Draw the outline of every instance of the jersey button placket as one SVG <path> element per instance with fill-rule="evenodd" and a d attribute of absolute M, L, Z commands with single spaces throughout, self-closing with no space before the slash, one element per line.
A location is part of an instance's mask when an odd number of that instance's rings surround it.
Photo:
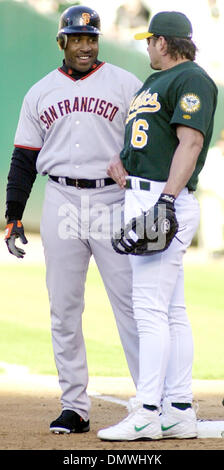
<path fill-rule="evenodd" d="M 71 161 L 73 168 L 79 169 L 81 163 L 80 156 L 80 155 L 82 144 L 81 140 L 80 142 L 81 134 L 81 125 L 80 127 L 81 121 L 79 116 L 76 112 L 72 116 L 72 122 L 71 143 Z"/>

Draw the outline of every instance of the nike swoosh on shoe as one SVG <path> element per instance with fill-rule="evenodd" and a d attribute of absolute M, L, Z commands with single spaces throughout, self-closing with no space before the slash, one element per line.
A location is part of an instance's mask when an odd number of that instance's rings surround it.
<path fill-rule="evenodd" d="M 161 427 L 162 431 L 166 431 L 174 427 L 180 423 L 178 422 L 172 425 L 168 426 L 167 427 L 162 425 Z"/>
<path fill-rule="evenodd" d="M 134 428 L 136 432 L 140 432 L 141 431 L 150 425 L 152 423 L 149 423 L 145 425 L 140 427 L 135 426 Z"/>

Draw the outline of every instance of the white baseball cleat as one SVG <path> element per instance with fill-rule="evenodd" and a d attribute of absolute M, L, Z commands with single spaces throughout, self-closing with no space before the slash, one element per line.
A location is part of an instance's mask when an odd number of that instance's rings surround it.
<path fill-rule="evenodd" d="M 101 440 L 118 441 L 150 440 L 162 439 L 161 425 L 158 411 L 153 411 L 143 408 L 143 405 L 135 399 L 131 399 L 128 406 L 129 414 L 126 418 L 116 425 L 110 427 L 99 431 L 97 435 Z"/>
<path fill-rule="evenodd" d="M 197 424 L 196 413 L 192 407 L 185 410 L 181 410 L 173 406 L 170 401 L 164 400 L 162 409 L 161 424 L 162 433 L 164 438 L 175 438 L 180 439 L 193 438 L 197 438 Z"/>

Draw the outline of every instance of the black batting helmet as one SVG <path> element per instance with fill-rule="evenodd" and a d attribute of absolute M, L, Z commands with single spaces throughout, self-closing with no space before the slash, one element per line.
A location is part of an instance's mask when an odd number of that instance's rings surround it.
<path fill-rule="evenodd" d="M 58 33 L 56 38 L 60 49 L 65 49 L 67 42 L 67 35 L 76 33 L 83 34 L 89 34 L 100 35 L 100 18 L 97 12 L 88 7 L 78 5 L 67 8 L 62 14 L 59 21 L 59 28 Z"/>

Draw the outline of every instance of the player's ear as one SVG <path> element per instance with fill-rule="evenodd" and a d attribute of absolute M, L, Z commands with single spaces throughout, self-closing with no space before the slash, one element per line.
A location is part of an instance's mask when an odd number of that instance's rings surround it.
<path fill-rule="evenodd" d="M 158 39 L 158 43 L 160 50 L 163 55 L 167 54 L 167 42 L 165 38 L 166 37 L 160 36 Z"/>
<path fill-rule="evenodd" d="M 59 33 L 56 38 L 58 45 L 58 46 L 60 50 L 64 50 L 66 48 L 67 44 L 67 35 L 63 33 Z"/>

